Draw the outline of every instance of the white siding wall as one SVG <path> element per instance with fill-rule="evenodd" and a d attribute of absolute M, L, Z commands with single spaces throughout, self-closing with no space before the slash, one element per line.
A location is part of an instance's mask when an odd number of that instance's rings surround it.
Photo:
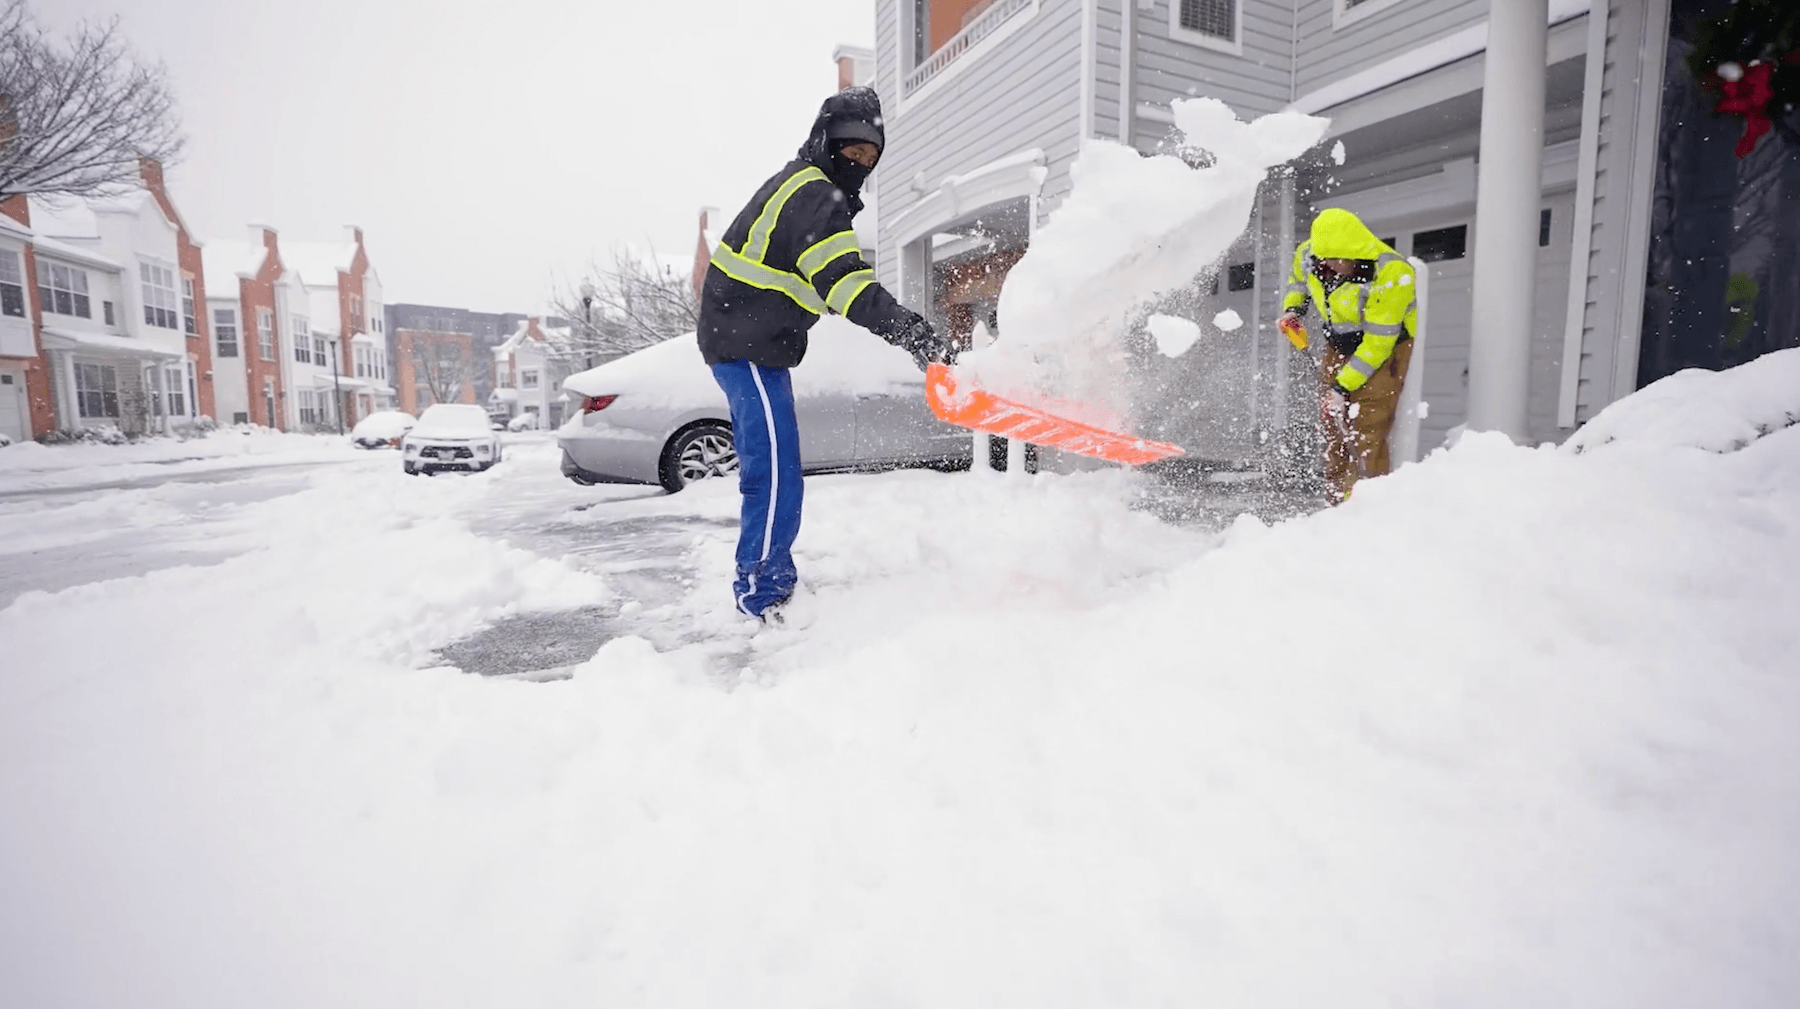
<path fill-rule="evenodd" d="M 1297 58 L 1295 66 L 1295 94 L 1305 94 L 1392 57 L 1485 20 L 1489 5 L 1485 0 L 1405 0 L 1334 26 L 1334 0 L 1300 0 L 1298 7 Z"/>
<path fill-rule="evenodd" d="M 879 170 L 882 226 L 877 265 L 878 277 L 887 286 L 897 285 L 898 253 L 887 237 L 887 224 L 918 202 L 922 193 L 910 183 L 922 173 L 926 193 L 939 186 L 945 176 L 967 172 L 995 160 L 1035 147 L 1045 150 L 1049 172 L 1043 191 L 1045 211 L 1070 190 L 1068 167 L 1078 152 L 1082 0 L 1045 0 L 1028 22 L 990 51 L 942 73 L 955 75 L 911 107 L 902 109 L 900 78 L 904 71 L 899 0 L 877 0 L 877 86 L 886 113 L 889 147 Z"/>
<path fill-rule="evenodd" d="M 1172 37 L 1170 11 L 1176 0 L 1157 0 L 1150 10 L 1134 9 L 1137 39 L 1133 56 L 1135 89 L 1134 103 L 1166 107 L 1175 98 L 1199 96 L 1222 99 L 1244 118 L 1278 110 L 1290 100 L 1293 7 L 1271 0 L 1242 0 L 1242 57 L 1211 49 Z M 1117 80 L 1117 29 L 1119 4 L 1137 0 L 1101 0 L 1103 16 L 1110 6 L 1112 35 L 1103 32 L 1100 59 L 1103 79 Z M 1141 147 L 1153 146 L 1169 132 L 1167 124 L 1138 115 L 1134 124 L 1134 141 Z M 1101 107 L 1113 125 L 1106 135 L 1116 136 L 1116 92 Z"/>

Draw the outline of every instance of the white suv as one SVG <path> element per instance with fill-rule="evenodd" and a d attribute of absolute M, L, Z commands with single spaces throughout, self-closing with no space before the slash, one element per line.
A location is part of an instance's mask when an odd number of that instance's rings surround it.
<path fill-rule="evenodd" d="M 439 404 L 427 408 L 402 441 L 404 471 L 408 474 L 430 473 L 442 470 L 485 470 L 501 460 L 500 438 L 491 430 L 489 418 L 483 408 L 472 405 Z"/>

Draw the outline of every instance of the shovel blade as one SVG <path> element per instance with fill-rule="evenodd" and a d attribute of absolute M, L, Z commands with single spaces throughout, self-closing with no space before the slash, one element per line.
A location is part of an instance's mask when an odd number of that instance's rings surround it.
<path fill-rule="evenodd" d="M 926 371 L 927 402 L 936 417 L 955 425 L 1126 465 L 1141 465 L 1184 453 L 1180 447 L 1103 429 L 1052 413 L 1040 407 L 1002 397 L 969 384 L 959 384 L 948 366 L 932 363 Z"/>

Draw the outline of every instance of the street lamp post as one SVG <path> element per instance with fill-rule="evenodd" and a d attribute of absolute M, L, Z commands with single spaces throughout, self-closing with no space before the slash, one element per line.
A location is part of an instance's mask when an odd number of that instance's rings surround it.
<path fill-rule="evenodd" d="M 584 356 L 584 367 L 589 368 L 593 367 L 592 356 L 592 351 L 594 343 L 594 333 L 591 318 L 591 308 L 596 292 L 594 285 L 590 282 L 584 282 L 581 286 L 580 291 L 584 317 L 584 326 L 587 336 L 587 347 Z"/>
<path fill-rule="evenodd" d="M 341 393 L 339 355 L 338 341 L 331 341 L 329 345 L 332 353 L 332 371 L 334 383 L 334 412 L 336 416 L 337 432 L 340 436 L 344 433 L 343 402 Z"/>

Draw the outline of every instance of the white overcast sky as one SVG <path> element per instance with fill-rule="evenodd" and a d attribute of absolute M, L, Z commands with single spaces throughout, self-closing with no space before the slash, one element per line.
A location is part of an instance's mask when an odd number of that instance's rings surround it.
<path fill-rule="evenodd" d="M 249 221 L 272 224 L 286 240 L 336 240 L 346 223 L 360 224 L 388 302 L 441 304 L 487 311 L 527 311 L 543 306 L 553 275 L 567 278 L 620 243 L 654 244 L 659 253 L 691 253 L 699 208 L 710 203 L 734 212 L 800 145 L 819 103 L 836 87 L 835 45 L 872 45 L 874 0 L 486 0 L 298 0 L 32 0 L 39 19 L 56 29 L 82 18 L 118 17 L 139 55 L 168 65 L 190 147 L 168 179 L 178 206 L 199 237 L 241 238 Z"/>

